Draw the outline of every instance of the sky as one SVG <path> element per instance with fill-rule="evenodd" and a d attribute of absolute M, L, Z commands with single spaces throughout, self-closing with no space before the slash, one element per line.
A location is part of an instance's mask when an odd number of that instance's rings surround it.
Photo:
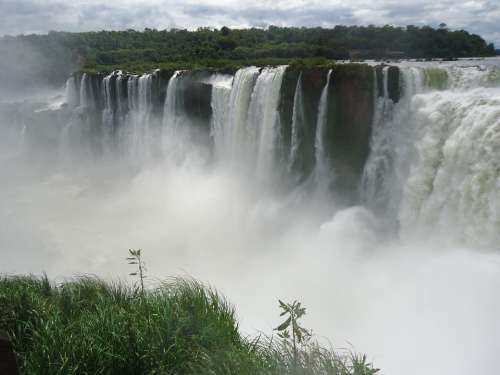
<path fill-rule="evenodd" d="M 463 29 L 481 35 L 486 41 L 491 42 L 500 48 L 500 0 L 473 0 L 467 1 L 445 0 L 111 0 L 105 1 L 87 0 L 0 0 L 0 35 L 10 34 L 45 33 L 51 30 L 60 31 L 86 31 L 132 29 L 141 30 L 147 27 L 159 29 L 178 28 L 196 29 L 198 27 L 264 27 L 269 25 L 286 26 L 314 26 L 331 27 L 338 24 L 349 25 L 385 24 L 402 25 L 427 25 L 436 26 L 443 22 L 451 29 Z"/>

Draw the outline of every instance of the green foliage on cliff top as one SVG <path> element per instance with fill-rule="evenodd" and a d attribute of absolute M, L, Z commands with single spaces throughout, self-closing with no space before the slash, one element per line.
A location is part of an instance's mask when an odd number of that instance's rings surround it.
<path fill-rule="evenodd" d="M 200 60 L 187 62 L 183 61 L 175 62 L 165 62 L 155 63 L 151 62 L 145 63 L 130 63 L 111 65 L 88 64 L 80 70 L 86 73 L 102 73 L 104 74 L 119 70 L 132 74 L 140 74 L 153 71 L 157 69 L 166 71 L 187 70 L 193 71 L 200 70 L 233 73 L 240 68 L 253 65 L 256 66 L 268 66 L 289 65 L 291 69 L 301 69 L 309 67 L 334 67 L 333 61 L 323 58 L 314 57 L 310 58 L 291 59 L 283 58 L 268 58 L 243 60 L 215 59 Z"/>
<path fill-rule="evenodd" d="M 259 337 L 254 339 L 241 336 L 232 306 L 214 290 L 194 281 L 177 279 L 145 292 L 120 284 L 109 284 L 94 278 L 82 278 L 55 286 L 45 278 L 21 277 L 0 277 L 0 330 L 5 330 L 11 337 L 23 374 L 199 374 L 283 375 L 290 374 L 372 375 L 375 370 L 366 361 L 366 357 L 348 353 L 339 354 L 311 342 L 294 353 L 287 342 L 274 338 Z"/>
<path fill-rule="evenodd" d="M 164 64 L 171 64 L 188 69 L 200 67 L 238 66 L 269 59 L 287 64 L 296 59 L 316 59 L 323 60 L 402 58 L 451 58 L 496 55 L 494 46 L 485 42 L 480 36 L 462 30 L 452 31 L 445 28 L 418 27 L 410 25 L 406 27 L 396 27 L 387 25 L 382 27 L 370 26 L 339 26 L 329 29 L 318 27 L 314 28 L 280 27 L 271 26 L 266 29 L 215 29 L 201 28 L 196 31 L 175 29 L 167 30 L 146 29 L 140 32 L 134 30 L 89 32 L 81 33 L 51 32 L 46 35 L 24 35 L 15 37 L 7 36 L 0 38 L 0 55 L 6 57 L 0 60 L 0 77 L 4 83 L 14 76 L 11 71 L 24 71 L 33 80 L 63 81 L 72 70 L 84 68 L 91 70 L 109 70 L 113 67 L 129 67 L 130 71 L 142 72 Z"/>

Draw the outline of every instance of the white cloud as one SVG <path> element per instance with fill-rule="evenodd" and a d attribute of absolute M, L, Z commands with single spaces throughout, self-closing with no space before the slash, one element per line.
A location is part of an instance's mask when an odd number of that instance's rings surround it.
<path fill-rule="evenodd" d="M 109 29 L 125 29 L 129 28 L 142 29 L 146 27 L 162 29 L 174 27 L 194 29 L 200 26 L 210 26 L 219 27 L 225 25 L 232 27 L 264 26 L 268 24 L 298 26 L 333 26 L 337 24 L 386 24 L 405 25 L 410 24 L 421 25 L 428 24 L 435 26 L 444 21 L 452 29 L 464 29 L 480 35 L 499 46 L 500 4 L 492 0 L 470 0 L 459 4 L 454 0 L 408 0 L 404 2 L 393 0 L 352 0 L 348 1 L 332 0 L 151 0 L 116 0 L 104 2 L 95 0 L 76 0 L 69 2 L 62 0 L 1 0 L 0 5 L 0 34 L 41 33 L 51 30 L 83 31 Z"/>

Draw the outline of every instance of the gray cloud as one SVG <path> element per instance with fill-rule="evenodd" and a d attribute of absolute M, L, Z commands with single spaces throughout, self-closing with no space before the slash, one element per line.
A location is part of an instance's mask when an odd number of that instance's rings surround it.
<path fill-rule="evenodd" d="M 59 0 L 1 0 L 0 5 L 0 34 L 41 33 L 51 30 L 83 31 L 109 29 L 142 29 L 146 27 L 161 29 L 175 27 L 195 29 L 200 26 L 219 26 L 242 27 L 276 25 L 329 27 L 338 24 L 352 24 L 437 25 L 444 21 L 452 29 L 464 29 L 482 36 L 500 47 L 500 4 L 492 0 L 469 0 L 457 4 L 456 0 L 409 0 L 404 3 L 393 0 L 352 0 L 348 1 L 328 0 L 242 0 L 238 1 L 234 0 L 116 0 L 104 2 L 93 0 L 75 0 L 71 3 Z"/>

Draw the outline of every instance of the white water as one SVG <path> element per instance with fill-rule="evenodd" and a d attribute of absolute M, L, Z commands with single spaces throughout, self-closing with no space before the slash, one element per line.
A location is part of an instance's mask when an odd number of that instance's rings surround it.
<path fill-rule="evenodd" d="M 425 86 L 425 67 L 403 66 L 404 97 L 394 105 L 386 94 L 378 99 L 371 150 L 362 187 L 367 207 L 378 207 L 375 214 L 360 205 L 334 212 L 323 197 L 314 197 L 310 191 L 264 191 L 261 179 L 255 176 L 274 176 L 276 164 L 271 147 L 279 134 L 276 113 L 281 71 L 277 69 L 238 71 L 229 89 L 227 77 L 213 80 L 211 133 L 220 162 L 187 163 L 185 159 L 167 157 L 181 148 L 183 154 L 199 153 L 199 146 L 187 141 L 182 131 L 167 132 L 170 126 L 177 130 L 189 125 L 181 110 L 182 75 L 176 75 L 168 84 L 163 120 L 165 159 L 149 160 L 151 139 L 146 138 L 152 119 L 149 78 L 128 78 L 127 102 L 122 108 L 125 118 L 121 129 L 136 148 L 122 150 L 136 156 L 137 169 L 124 171 L 118 161 L 84 163 L 91 156 L 78 153 L 74 146 L 63 149 L 61 158 L 69 159 L 74 170 L 62 169 L 43 154 L 37 159 L 2 160 L 0 167 L 2 178 L 0 209 L 1 272 L 23 273 L 47 271 L 50 277 L 60 278 L 81 273 L 94 273 L 108 278 L 127 277 L 129 270 L 124 260 L 128 248 L 143 248 L 151 280 L 180 274 L 197 277 L 216 286 L 236 305 L 244 332 L 269 331 L 279 322 L 277 299 L 300 299 L 308 309 L 305 324 L 321 337 L 328 337 L 336 347 L 347 347 L 349 342 L 368 355 L 386 375 L 455 374 L 493 374 L 497 372 L 500 302 L 496 296 L 500 287 L 499 222 L 499 88 L 490 80 L 480 81 L 492 72 L 468 70 L 460 73 L 462 85 L 452 83 L 447 91 L 434 91 Z M 81 94 L 76 118 L 92 105 L 88 77 L 84 77 L 79 88 Z M 400 235 L 386 239 L 382 225 L 385 218 L 400 221 Z M 238 161 L 258 169 L 252 173 L 232 166 L 233 159 L 243 155 L 246 145 L 255 150 Z M 83 144 L 88 134 L 80 130 L 73 143 Z M 300 125 L 300 105 L 296 107 L 292 128 Z M 296 92 L 294 103 L 301 103 L 302 92 Z M 79 130 L 82 124 L 75 120 L 70 128 Z M 323 207 L 311 204 L 316 199 Z"/>
<path fill-rule="evenodd" d="M 322 187 L 327 188 L 333 177 L 333 172 L 329 166 L 329 161 L 325 152 L 324 140 L 325 136 L 325 129 L 327 125 L 328 101 L 328 95 L 332 71 L 330 69 L 327 74 L 326 82 L 321 94 L 318 109 L 318 114 L 316 127 L 315 142 L 315 178 L 319 186 Z"/>
<path fill-rule="evenodd" d="M 256 174 L 258 178 L 263 179 L 270 176 L 270 172 L 274 166 L 274 162 L 279 122 L 278 113 L 278 109 L 279 93 L 284 72 L 287 67 L 280 67 L 276 68 L 264 68 L 258 77 L 253 90 L 248 111 L 247 128 L 248 140 L 251 145 L 251 153 L 257 155 L 256 166 Z"/>
<path fill-rule="evenodd" d="M 111 80 L 114 75 L 113 73 L 103 78 L 103 85 L 102 89 L 103 91 L 104 105 L 104 109 L 102 115 L 102 133 L 103 151 L 110 153 L 114 150 L 108 148 L 112 143 L 114 114 L 112 94 L 111 87 Z"/>
<path fill-rule="evenodd" d="M 304 105 L 303 101 L 302 78 L 302 71 L 299 75 L 296 86 L 294 96 L 293 106 L 292 121 L 291 140 L 290 145 L 289 166 L 289 170 L 292 170 L 294 166 L 297 162 L 300 156 L 299 153 L 301 140 L 300 135 L 301 128 L 305 127 Z"/>
<path fill-rule="evenodd" d="M 402 188 L 408 176 L 409 164 L 415 157 L 414 151 L 413 134 L 411 103 L 415 95 L 423 91 L 423 71 L 414 67 L 402 68 L 401 73 L 402 96 L 396 105 L 389 97 L 388 88 L 388 66 L 382 70 L 383 78 L 383 96 L 375 99 L 375 112 L 372 127 L 371 153 L 366 164 L 361 185 L 363 202 L 376 212 L 384 212 L 393 218 L 397 216 L 400 201 L 403 193 Z"/>
<path fill-rule="evenodd" d="M 412 106 L 414 117 L 413 125 L 416 133 L 416 146 L 419 157 L 418 162 L 413 164 L 405 187 L 405 191 L 400 211 L 403 235 L 421 237 L 425 235 L 447 239 L 452 238 L 474 246 L 488 246 L 499 247 L 500 240 L 500 88 L 481 88 L 468 91 L 429 93 L 415 97 Z"/>

